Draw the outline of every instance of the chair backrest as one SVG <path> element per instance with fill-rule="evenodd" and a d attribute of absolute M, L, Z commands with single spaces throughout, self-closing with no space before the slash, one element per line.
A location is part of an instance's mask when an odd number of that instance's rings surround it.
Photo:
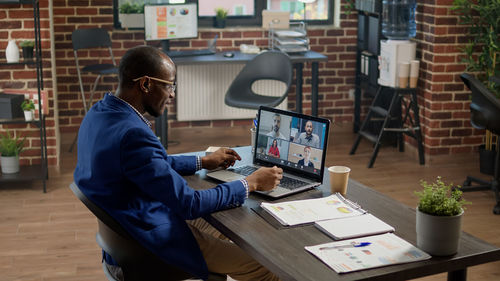
<path fill-rule="evenodd" d="M 166 263 L 157 256 L 145 248 L 128 234 L 119 223 L 102 209 L 86 197 L 74 182 L 70 184 L 70 188 L 76 196 L 97 218 L 98 222 L 98 232 L 96 236 L 97 244 L 107 253 L 112 256 L 122 269 L 125 281 L 158 280 L 185 280 L 193 277 L 192 275 L 173 266 Z"/>
<path fill-rule="evenodd" d="M 471 75 L 466 73 L 461 74 L 461 78 L 465 84 L 472 92 L 472 99 L 470 107 L 471 113 L 471 122 L 474 127 L 481 129 L 486 129 L 496 134 L 500 134 L 500 100 L 496 98 L 494 94 L 480 81 Z"/>
<path fill-rule="evenodd" d="M 77 29 L 73 31 L 72 35 L 72 39 L 73 49 L 76 50 L 90 48 L 107 47 L 111 47 L 112 43 L 107 30 L 100 28 L 88 28 L 86 29 Z"/>
<path fill-rule="evenodd" d="M 260 54 L 247 63 L 233 81 L 226 93 L 225 102 L 227 105 L 244 108 L 257 109 L 262 105 L 266 105 L 272 107 L 279 105 L 286 97 L 292 81 L 293 73 L 293 67 L 288 55 L 282 52 L 276 51 L 268 51 Z M 255 81 L 264 79 L 280 81 L 286 84 L 286 88 L 282 96 L 278 97 L 267 96 L 259 95 L 252 90 L 252 85 Z"/>

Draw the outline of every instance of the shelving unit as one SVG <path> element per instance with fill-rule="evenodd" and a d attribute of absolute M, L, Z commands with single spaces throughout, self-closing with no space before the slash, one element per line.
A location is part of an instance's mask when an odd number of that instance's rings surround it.
<path fill-rule="evenodd" d="M 18 1 L 1 1 L 0 5 L 13 4 L 29 4 L 33 5 L 34 35 L 35 46 L 34 59 L 15 63 L 7 63 L 4 57 L 0 61 L 0 67 L 12 65 L 34 65 L 36 70 L 38 105 L 39 116 L 38 120 L 26 121 L 22 118 L 14 119 L 1 119 L 0 124 L 32 124 L 39 128 L 40 134 L 40 147 L 41 159 L 40 164 L 20 167 L 20 172 L 15 174 L 6 174 L 0 173 L 0 182 L 14 182 L 19 181 L 42 180 L 43 184 L 43 192 L 46 193 L 46 182 L 48 175 L 47 144 L 45 118 L 42 105 L 42 99 L 41 92 L 43 88 L 43 76 L 41 50 L 40 15 L 39 0 L 20 0 Z"/>
<path fill-rule="evenodd" d="M 361 124 L 360 116 L 361 114 L 361 98 L 363 93 L 374 97 L 378 87 L 377 79 L 379 75 L 378 64 L 378 57 L 380 53 L 380 40 L 384 38 L 381 33 L 382 5 L 381 0 L 368 1 L 358 0 L 356 3 L 356 8 L 358 11 L 358 29 L 357 40 L 356 63 L 355 91 L 354 108 L 354 119 L 353 128 L 354 132 L 358 132 Z"/>

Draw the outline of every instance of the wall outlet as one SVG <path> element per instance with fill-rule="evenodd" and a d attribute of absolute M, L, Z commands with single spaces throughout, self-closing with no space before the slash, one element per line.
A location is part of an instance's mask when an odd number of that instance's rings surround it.
<path fill-rule="evenodd" d="M 348 93 L 348 97 L 350 100 L 354 100 L 355 89 L 350 89 Z"/>

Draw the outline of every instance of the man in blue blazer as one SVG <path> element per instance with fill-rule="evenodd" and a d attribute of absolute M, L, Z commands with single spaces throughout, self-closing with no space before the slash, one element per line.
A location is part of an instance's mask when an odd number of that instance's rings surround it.
<path fill-rule="evenodd" d="M 282 178 L 282 170 L 276 167 L 260 169 L 243 180 L 221 184 L 209 190 L 195 190 L 189 187 L 181 175 L 192 174 L 202 168 L 213 169 L 219 167 L 227 168 L 242 159 L 233 149 L 222 149 L 205 157 L 187 156 L 169 156 L 151 129 L 151 123 L 142 115 L 146 112 L 155 117 L 160 116 L 169 102 L 174 98 L 176 69 L 170 58 L 156 48 L 145 46 L 140 46 L 131 49 L 122 57 L 119 69 L 119 85 L 115 94 L 107 93 L 104 98 L 93 106 L 82 122 L 78 136 L 78 160 L 74 175 L 75 181 L 84 194 L 113 217 L 137 240 L 168 263 L 179 267 L 205 280 L 209 271 L 228 275 L 239 280 L 279 280 L 276 276 L 256 262 L 234 244 L 205 234 L 185 221 L 198 218 L 219 210 L 240 206 L 248 196 L 249 192 L 256 190 L 272 190 Z M 121 270 L 112 257 L 103 252 L 105 261 L 119 277 Z"/>

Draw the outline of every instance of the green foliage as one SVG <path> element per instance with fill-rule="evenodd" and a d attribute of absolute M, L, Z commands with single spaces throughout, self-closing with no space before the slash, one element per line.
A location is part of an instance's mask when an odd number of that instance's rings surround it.
<path fill-rule="evenodd" d="M 345 9 L 345 13 L 346 15 L 350 15 L 355 9 L 355 0 L 346 0 L 346 3 L 344 7 Z"/>
<path fill-rule="evenodd" d="M 219 20 L 223 20 L 226 19 L 228 14 L 228 10 L 220 7 L 215 9 L 216 14 L 216 18 Z"/>
<path fill-rule="evenodd" d="M 19 45 L 21 47 L 34 47 L 35 42 L 31 40 L 23 40 L 25 41 L 21 41 Z"/>
<path fill-rule="evenodd" d="M 0 135 L 0 152 L 1 156 L 8 157 L 17 156 L 23 151 L 26 138 L 25 136 L 21 141 L 18 137 L 13 138 L 8 130 L 4 136 L 4 134 Z"/>
<path fill-rule="evenodd" d="M 467 45 L 462 49 L 466 56 L 461 60 L 468 65 L 466 71 L 479 72 L 478 78 L 500 98 L 500 90 L 493 85 L 488 79 L 492 76 L 500 76 L 500 4 L 500 0 L 454 0 L 453 4 L 451 9 L 459 15 L 459 23 L 468 26 L 469 32 L 471 39 Z"/>
<path fill-rule="evenodd" d="M 144 3 L 140 3 L 134 2 L 135 3 L 128 2 L 126 2 L 119 6 L 119 12 L 123 14 L 137 14 L 144 13 Z"/>
<path fill-rule="evenodd" d="M 430 215 L 441 216 L 454 216 L 460 214 L 461 209 L 465 209 L 464 205 L 472 203 L 465 200 L 461 197 L 462 191 L 459 190 L 460 186 L 456 188 L 452 188 L 453 184 L 446 185 L 441 179 L 441 177 L 437 177 L 436 181 L 432 183 L 428 183 L 422 180 L 420 183 L 424 190 L 414 192 L 418 196 L 420 201 L 417 208 L 422 212 Z"/>
<path fill-rule="evenodd" d="M 24 100 L 21 105 L 21 107 L 23 110 L 24 111 L 28 111 L 33 110 L 35 109 L 35 105 L 34 105 L 33 101 L 29 100 Z"/>

